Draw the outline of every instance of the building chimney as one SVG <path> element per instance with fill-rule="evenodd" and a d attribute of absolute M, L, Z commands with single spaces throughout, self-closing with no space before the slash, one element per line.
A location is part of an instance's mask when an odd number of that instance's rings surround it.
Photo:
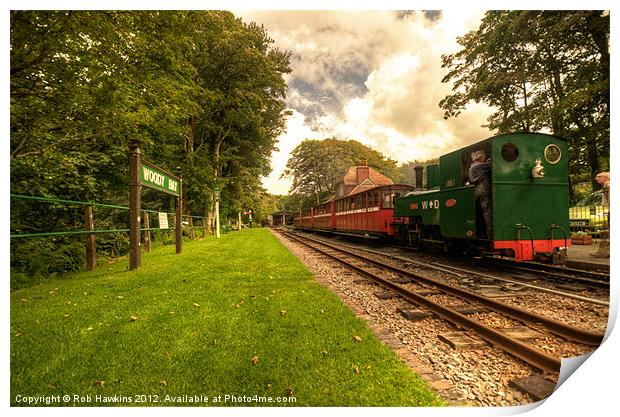
<path fill-rule="evenodd" d="M 419 165 L 414 166 L 415 176 L 415 189 L 418 190 L 422 190 L 423 188 L 423 173 L 424 167 Z"/>
<path fill-rule="evenodd" d="M 357 169 L 357 184 L 361 184 L 364 180 L 369 178 L 369 167 L 367 166 L 358 166 Z"/>

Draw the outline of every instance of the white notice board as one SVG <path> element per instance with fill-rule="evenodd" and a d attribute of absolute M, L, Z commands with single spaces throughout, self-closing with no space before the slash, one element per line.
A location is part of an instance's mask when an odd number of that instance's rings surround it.
<path fill-rule="evenodd" d="M 159 212 L 158 214 L 159 218 L 159 225 L 160 229 L 167 229 L 169 228 L 168 224 L 168 220 L 167 213 L 163 212 Z"/>

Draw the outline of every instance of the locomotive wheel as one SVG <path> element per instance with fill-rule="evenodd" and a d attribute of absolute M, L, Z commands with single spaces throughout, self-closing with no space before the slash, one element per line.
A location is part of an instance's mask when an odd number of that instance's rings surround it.
<path fill-rule="evenodd" d="M 415 249 L 420 249 L 422 242 L 422 231 L 418 222 L 417 221 L 414 225 L 410 226 L 407 230 L 407 240 L 410 245 Z"/>
<path fill-rule="evenodd" d="M 566 262 L 567 257 L 567 253 L 566 249 L 559 249 L 555 248 L 552 253 L 551 256 L 551 263 L 554 265 L 564 265 Z"/>

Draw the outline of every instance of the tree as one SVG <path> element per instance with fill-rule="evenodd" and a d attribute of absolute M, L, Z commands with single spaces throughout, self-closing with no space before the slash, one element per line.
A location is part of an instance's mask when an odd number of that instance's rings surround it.
<path fill-rule="evenodd" d="M 441 100 L 440 105 L 445 111 L 444 118 L 457 117 L 469 102 L 483 102 L 497 109 L 488 119 L 487 127 L 500 132 L 548 130 L 555 134 L 568 139 L 575 173 L 588 168 L 591 175 L 604 168 L 609 157 L 609 13 L 598 11 L 491 11 L 486 13 L 479 28 L 457 39 L 462 49 L 453 54 L 442 56 L 442 67 L 449 69 L 442 82 L 453 82 L 453 93 Z"/>
<path fill-rule="evenodd" d="M 258 205 L 265 193 L 260 184 L 260 177 L 270 173 L 269 157 L 284 126 L 287 114 L 283 102 L 286 86 L 283 75 L 290 71 L 288 53 L 275 48 L 265 29 L 253 23 L 245 23 L 226 11 L 11 11 L 11 192 L 19 194 L 41 195 L 84 201 L 91 200 L 127 204 L 127 146 L 130 140 L 139 138 L 146 159 L 170 171 L 181 168 L 184 179 L 185 214 L 210 214 L 214 187 L 221 187 L 222 215 L 232 215 L 243 207 Z M 25 205 L 13 205 L 12 210 L 12 230 L 31 231 L 57 230 L 59 225 L 80 224 L 83 214 L 70 210 L 48 219 Z M 144 208 L 170 211 L 174 202 L 169 196 L 144 190 Z"/>
<path fill-rule="evenodd" d="M 398 167 L 400 174 L 400 183 L 406 184 L 410 185 L 415 186 L 415 166 L 422 166 L 425 168 L 423 171 L 423 184 L 425 184 L 426 179 L 426 166 L 431 165 L 439 164 L 439 158 L 435 158 L 428 160 L 424 161 L 420 161 L 416 160 L 405 163 Z"/>
<path fill-rule="evenodd" d="M 289 60 L 290 54 L 273 47 L 273 42 L 264 28 L 253 23 L 245 24 L 228 12 L 186 12 L 184 27 L 192 36 L 189 60 L 195 70 L 194 81 L 202 93 L 198 99 L 198 103 L 187 116 L 184 146 L 184 163 L 191 172 L 199 165 L 207 168 L 202 171 L 202 181 L 197 181 L 190 191 L 189 204 L 211 216 L 212 188 L 228 188 L 222 198 L 242 199 L 248 192 L 248 188 L 260 187 L 260 176 L 267 176 L 270 170 L 269 158 L 275 148 L 276 138 L 283 131 L 286 117 L 283 101 L 286 89 L 283 74 L 290 72 Z"/>
<path fill-rule="evenodd" d="M 287 162 L 286 168 L 281 177 L 291 177 L 293 181 L 290 194 L 304 196 L 306 204 L 318 204 L 333 193 L 336 183 L 341 180 L 346 171 L 350 166 L 359 165 L 364 161 L 396 182 L 400 179 L 396 161 L 385 157 L 380 153 L 354 140 L 343 141 L 332 138 L 321 140 L 312 140 L 306 139 L 291 152 L 291 157 Z"/>

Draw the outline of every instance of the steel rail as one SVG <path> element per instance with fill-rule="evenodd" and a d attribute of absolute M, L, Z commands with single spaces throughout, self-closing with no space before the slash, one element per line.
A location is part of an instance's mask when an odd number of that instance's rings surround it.
<path fill-rule="evenodd" d="M 419 282 L 434 286 L 454 296 L 475 301 L 496 312 L 509 315 L 517 319 L 535 326 L 543 326 L 552 333 L 567 339 L 580 343 L 593 346 L 599 346 L 603 339 L 604 335 L 599 333 L 594 332 L 575 327 L 547 317 L 537 315 L 530 312 L 508 304 L 500 302 L 454 286 L 440 282 L 431 278 L 425 277 L 404 269 L 375 260 L 363 256 L 338 247 L 334 245 L 316 240 L 308 237 L 302 237 L 309 240 L 342 252 L 362 260 L 411 278 Z"/>
<path fill-rule="evenodd" d="M 603 274 L 596 275 L 604 279 L 591 278 L 593 275 L 588 272 L 582 275 L 582 271 L 575 270 L 561 271 L 563 270 L 556 271 L 540 268 L 532 268 L 519 265 L 511 265 L 506 263 L 490 261 L 483 263 L 483 266 L 499 267 L 509 271 L 512 270 L 540 274 L 548 277 L 552 277 L 569 280 L 596 288 L 609 289 L 609 275 Z M 583 276 L 580 276 L 569 275 L 572 271 Z"/>
<path fill-rule="evenodd" d="M 302 238 L 286 234 L 291 238 L 344 265 L 348 268 L 372 280 L 385 287 L 394 291 L 407 300 L 415 304 L 424 306 L 437 315 L 450 322 L 460 328 L 474 331 L 483 339 L 544 372 L 556 373 L 560 371 L 561 359 L 507 336 L 499 331 L 472 319 L 458 312 L 412 292 L 388 280 L 382 278 L 374 274 L 306 242 L 302 239 L 313 240 L 306 237 Z"/>
<path fill-rule="evenodd" d="M 551 271 L 528 268 L 516 265 L 512 266 L 507 264 L 499 264 L 493 265 L 493 263 L 486 263 L 481 265 L 484 267 L 498 267 L 507 272 L 516 271 L 539 274 L 547 277 L 556 278 L 563 280 L 570 280 L 576 283 L 598 289 L 609 289 L 610 281 L 603 281 L 599 279 L 585 278 L 587 277 L 570 275 L 566 273 L 555 272 Z"/>
<path fill-rule="evenodd" d="M 529 288 L 535 289 L 535 290 L 561 296 L 566 298 L 570 298 L 596 305 L 609 306 L 609 302 L 579 295 L 565 292 L 553 289 L 527 283 L 520 281 L 475 271 L 471 271 L 460 267 L 443 265 L 444 267 L 471 274 L 477 275 L 486 278 L 518 285 Z"/>
<path fill-rule="evenodd" d="M 485 260 L 493 264 L 504 265 L 511 267 L 515 266 L 527 270 L 544 273 L 557 273 L 562 274 L 568 272 L 595 279 L 605 282 L 609 281 L 610 274 L 605 272 L 591 271 L 584 270 L 555 265 L 543 264 L 532 262 L 510 262 L 503 258 L 491 257 L 486 257 Z"/>

